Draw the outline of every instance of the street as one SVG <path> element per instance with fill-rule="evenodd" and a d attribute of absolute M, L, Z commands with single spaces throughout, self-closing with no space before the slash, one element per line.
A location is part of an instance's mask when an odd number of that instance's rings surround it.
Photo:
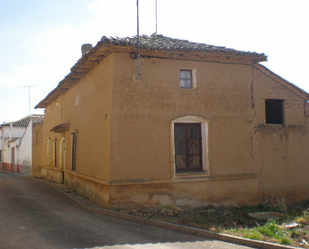
<path fill-rule="evenodd" d="M 108 248 L 112 249 L 129 248 L 197 248 L 244 249 L 249 247 L 242 246 L 214 240 L 208 240 L 202 237 L 195 236 L 147 225 L 140 224 L 100 214 L 90 211 L 42 181 L 35 180 L 31 178 L 3 171 L 0 172 L 0 248 L 10 249 L 21 248 L 37 249 L 54 248 L 58 249 L 67 248 Z"/>

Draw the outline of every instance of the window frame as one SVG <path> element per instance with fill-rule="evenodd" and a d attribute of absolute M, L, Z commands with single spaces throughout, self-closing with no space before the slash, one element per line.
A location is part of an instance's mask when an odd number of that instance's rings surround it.
<path fill-rule="evenodd" d="M 190 175 L 195 174 L 202 175 L 200 174 L 205 174 L 209 175 L 210 173 L 209 163 L 208 148 L 208 144 L 209 136 L 208 134 L 210 121 L 204 118 L 199 117 L 195 116 L 184 116 L 175 119 L 171 121 L 171 156 L 172 154 L 171 161 L 171 173 L 173 177 L 175 177 L 189 174 Z M 202 165 L 202 171 L 193 171 L 177 172 L 176 167 L 176 162 L 175 155 L 176 157 L 175 148 L 175 123 L 200 123 L 201 127 L 201 135 L 202 141 L 201 139 Z"/>
<path fill-rule="evenodd" d="M 188 68 L 181 68 L 178 70 L 178 74 L 179 86 L 181 89 L 192 89 L 196 88 L 196 69 Z M 181 86 L 181 80 L 188 80 L 190 79 L 191 81 L 191 86 L 189 87 Z M 186 71 L 190 72 L 190 78 L 181 78 L 181 77 L 180 73 L 184 71 Z"/>
<path fill-rule="evenodd" d="M 203 172 L 203 168 L 202 157 L 203 153 L 202 148 L 202 138 L 201 123 L 182 123 L 176 122 L 178 123 L 174 123 L 174 131 L 175 153 L 175 168 L 177 173 L 188 172 Z M 191 127 L 197 131 L 196 135 L 198 135 L 194 138 L 191 137 L 191 131 L 190 133 Z M 190 158 L 196 158 L 192 161 L 198 160 L 195 168 L 190 162 Z M 179 157 L 182 162 L 177 165 L 177 157 Z M 181 134 L 182 137 L 176 137 L 176 133 Z M 195 152 L 190 150 L 195 146 Z M 193 141 L 194 146 L 189 146 Z M 181 165 L 186 167 L 178 167 Z M 177 128 L 180 130 L 177 132 Z M 176 151 L 178 146 L 178 152 Z M 180 151 L 179 148 L 183 148 Z"/>
<path fill-rule="evenodd" d="M 50 157 L 51 153 L 51 140 L 52 139 L 48 138 L 46 140 L 46 147 L 47 145 L 46 150 L 47 156 Z"/>
<path fill-rule="evenodd" d="M 53 147 L 52 145 L 53 149 L 53 167 L 57 167 L 57 139 L 55 138 L 52 139 L 53 143 Z"/>
<path fill-rule="evenodd" d="M 285 115 L 284 100 L 282 99 L 265 99 L 265 124 L 270 125 L 284 125 L 285 121 Z M 277 117 L 272 117 L 270 118 L 272 112 L 274 112 L 275 111 L 269 109 L 271 108 L 280 108 L 280 114 L 276 113 L 277 115 Z M 280 102 L 280 107 L 275 107 L 274 103 L 278 106 Z M 279 118 L 280 122 L 274 122 L 274 120 L 278 120 Z M 271 102 L 274 104 L 267 104 Z"/>
<path fill-rule="evenodd" d="M 76 171 L 77 165 L 76 155 L 77 155 L 78 138 L 78 134 L 77 131 L 75 131 L 71 133 L 71 169 L 72 171 Z"/>
<path fill-rule="evenodd" d="M 60 169 L 63 170 L 65 169 L 66 163 L 66 147 L 67 141 L 65 137 L 64 136 L 61 140 L 60 145 Z"/>

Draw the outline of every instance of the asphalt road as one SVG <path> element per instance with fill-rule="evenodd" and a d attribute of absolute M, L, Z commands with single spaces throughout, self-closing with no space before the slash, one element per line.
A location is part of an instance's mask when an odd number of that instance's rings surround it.
<path fill-rule="evenodd" d="M 90 211 L 47 184 L 21 175 L 0 171 L 0 249 L 37 249 L 88 248 L 97 249 L 102 248 L 111 249 L 136 248 L 140 249 L 165 248 L 183 248 L 243 249 L 250 247 L 242 246 L 215 240 L 208 240 L 202 237 L 195 236 L 151 226 L 128 221 L 100 214 Z"/>

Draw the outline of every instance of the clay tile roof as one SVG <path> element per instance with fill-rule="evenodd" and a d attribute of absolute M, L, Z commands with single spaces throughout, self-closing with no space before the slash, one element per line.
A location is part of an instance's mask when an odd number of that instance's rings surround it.
<path fill-rule="evenodd" d="M 122 47 L 131 47 L 136 49 L 138 41 L 137 36 L 120 38 L 118 37 L 109 37 L 103 36 L 96 46 L 80 58 L 78 62 L 71 68 L 71 72 L 61 81 L 59 83 L 57 87 L 53 90 L 39 103 L 34 108 L 45 108 L 84 77 L 111 52 L 106 48 L 110 45 L 114 47 L 112 50 L 116 51 Z M 152 34 L 151 36 L 143 35 L 140 36 L 140 48 L 145 50 L 152 51 L 183 52 L 193 53 L 191 52 L 201 53 L 205 53 L 222 55 L 226 55 L 226 57 L 235 56 L 248 59 L 257 62 L 267 60 L 267 56 L 263 53 L 241 51 L 221 46 L 215 46 L 202 43 L 191 42 L 187 40 L 176 39 L 157 34 Z"/>
<path fill-rule="evenodd" d="M 10 126 L 11 122 L 12 123 L 12 126 L 19 127 L 26 127 L 28 126 L 30 122 L 30 118 L 31 116 L 33 117 L 42 118 L 40 119 L 44 118 L 44 115 L 36 114 L 34 114 L 30 116 L 27 116 L 19 120 L 15 121 L 1 124 L 1 126 Z"/>
<path fill-rule="evenodd" d="M 241 51 L 229 48 L 222 46 L 218 46 L 210 45 L 202 43 L 191 42 L 187 40 L 184 40 L 167 37 L 159 34 L 152 34 L 151 36 L 143 35 L 140 36 L 140 48 L 142 49 L 155 50 L 159 50 L 177 52 L 211 52 L 228 54 L 240 56 L 252 56 L 259 57 L 261 61 L 267 60 L 267 56 L 263 53 L 250 52 L 246 51 Z M 114 45 L 121 46 L 137 46 L 137 36 L 131 37 L 123 37 L 125 38 L 113 37 L 107 38 L 106 36 L 102 36 L 101 42 L 106 43 L 110 43 Z"/>
<path fill-rule="evenodd" d="M 49 131 L 53 132 L 58 133 L 63 133 L 69 129 L 69 123 L 65 123 L 67 124 L 60 124 L 54 127 Z"/>
<path fill-rule="evenodd" d="M 10 126 L 10 125 L 12 122 L 12 125 L 16 127 L 16 126 L 21 127 L 27 127 L 30 121 L 30 116 L 26 116 L 28 117 L 25 117 L 19 120 L 11 122 L 2 124 L 1 126 Z"/>

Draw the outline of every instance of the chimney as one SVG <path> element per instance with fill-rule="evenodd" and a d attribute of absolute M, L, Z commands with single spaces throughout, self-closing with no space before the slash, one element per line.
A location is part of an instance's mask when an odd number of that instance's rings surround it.
<path fill-rule="evenodd" d="M 84 44 L 81 46 L 82 56 L 83 56 L 89 52 L 92 48 L 92 44 Z"/>

